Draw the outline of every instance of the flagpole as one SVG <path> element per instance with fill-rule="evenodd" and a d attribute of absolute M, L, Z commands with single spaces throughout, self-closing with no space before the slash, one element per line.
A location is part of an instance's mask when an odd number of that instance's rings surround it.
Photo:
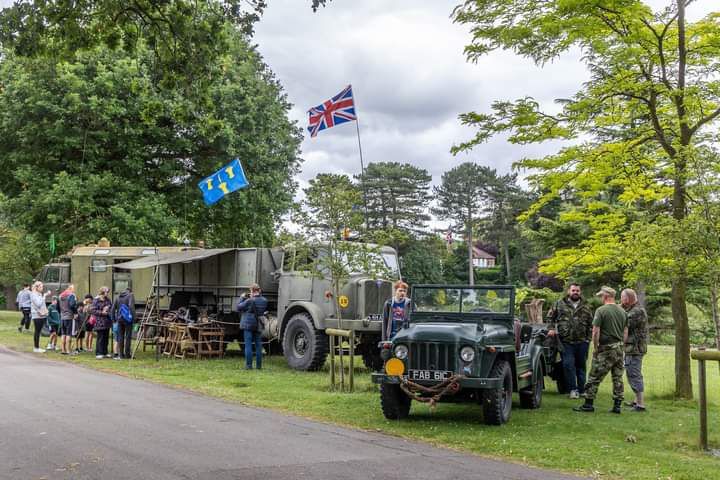
<path fill-rule="evenodd" d="M 359 116 L 357 113 L 357 102 L 353 99 L 355 106 L 355 114 L 356 129 L 358 142 L 359 154 L 361 166 L 361 187 L 363 191 L 364 206 L 365 220 L 366 231 L 369 232 L 368 208 L 367 197 L 367 191 L 365 185 L 365 170 L 363 156 L 362 152 L 360 132 L 359 123 Z M 354 98 L 354 91 L 353 96 Z"/>

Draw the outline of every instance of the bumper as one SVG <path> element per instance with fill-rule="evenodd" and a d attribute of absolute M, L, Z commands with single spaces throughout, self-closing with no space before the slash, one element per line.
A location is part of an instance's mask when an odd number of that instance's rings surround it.
<path fill-rule="evenodd" d="M 459 381 L 461 388 L 478 389 L 502 389 L 503 383 L 501 378 L 491 378 L 461 377 Z M 376 384 L 400 384 L 400 377 L 387 375 L 382 373 L 372 373 L 372 382 Z M 417 383 L 426 386 L 432 386 L 441 383 L 437 381 L 418 381 Z"/>
<path fill-rule="evenodd" d="M 320 326 L 322 329 L 331 328 L 353 330 L 357 333 L 375 333 L 380 334 L 381 330 L 381 322 L 377 321 L 372 321 L 365 319 L 342 319 L 341 322 L 333 318 L 324 318 Z"/>

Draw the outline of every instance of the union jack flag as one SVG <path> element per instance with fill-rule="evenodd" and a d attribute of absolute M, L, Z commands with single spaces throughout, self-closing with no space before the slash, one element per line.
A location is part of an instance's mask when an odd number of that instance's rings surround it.
<path fill-rule="evenodd" d="M 321 104 L 308 110 L 309 118 L 309 124 L 308 129 L 312 137 L 315 137 L 319 131 L 344 123 L 357 119 L 355 111 L 351 84 L 345 88 L 345 89 L 335 96 Z"/>

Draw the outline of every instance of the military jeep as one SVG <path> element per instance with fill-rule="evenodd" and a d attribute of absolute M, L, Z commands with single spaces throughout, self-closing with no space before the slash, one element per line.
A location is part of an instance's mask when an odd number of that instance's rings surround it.
<path fill-rule="evenodd" d="M 531 409 L 540 408 L 544 386 L 544 376 L 547 371 L 546 356 L 547 349 L 542 345 L 547 331 L 544 325 L 521 324 L 514 317 L 514 286 L 500 286 L 418 285 L 412 288 L 412 309 L 408 322 L 391 341 L 380 342 L 385 371 L 372 374 L 372 381 L 380 385 L 381 405 L 384 416 L 389 419 L 401 419 L 409 416 L 412 400 L 433 404 L 440 402 L 476 402 L 482 405 L 484 423 L 500 426 L 510 419 L 513 391 L 519 392 L 520 407 Z"/>

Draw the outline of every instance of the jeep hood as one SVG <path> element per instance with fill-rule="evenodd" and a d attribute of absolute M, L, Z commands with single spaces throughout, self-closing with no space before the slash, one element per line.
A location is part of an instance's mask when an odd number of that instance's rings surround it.
<path fill-rule="evenodd" d="M 408 327 L 401 330 L 393 339 L 393 343 L 410 342 L 437 342 L 458 343 L 460 342 L 475 343 L 484 330 L 483 325 L 474 323 L 451 323 L 429 322 L 427 323 L 412 323 Z"/>

